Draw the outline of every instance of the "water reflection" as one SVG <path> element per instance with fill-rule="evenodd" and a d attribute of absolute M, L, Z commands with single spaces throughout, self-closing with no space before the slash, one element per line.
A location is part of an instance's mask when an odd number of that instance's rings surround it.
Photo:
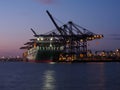
<path fill-rule="evenodd" d="M 55 73 L 56 72 L 52 70 L 48 70 L 44 72 L 46 73 L 43 74 L 43 85 L 42 90 L 55 90 L 56 86 Z"/>
<path fill-rule="evenodd" d="M 88 83 L 88 87 L 92 89 L 93 90 L 106 90 L 106 81 L 105 68 L 105 63 L 100 63 L 96 64 L 90 65 L 90 67 L 86 69 L 89 69 L 87 71 L 87 75 L 89 75 L 91 76 L 89 77 L 87 77 Z M 94 77 L 90 78 L 92 75 Z"/>
<path fill-rule="evenodd" d="M 106 90 L 106 86 L 105 88 L 106 82 L 105 69 L 104 65 L 105 67 L 105 63 L 101 63 L 100 68 L 99 76 L 100 78 L 100 82 L 99 80 L 100 84 L 99 85 L 103 88 L 105 89 L 103 90 Z"/>

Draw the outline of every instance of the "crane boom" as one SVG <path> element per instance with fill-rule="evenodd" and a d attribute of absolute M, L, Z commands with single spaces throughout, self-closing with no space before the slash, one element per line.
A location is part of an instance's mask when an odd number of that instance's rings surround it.
<path fill-rule="evenodd" d="M 49 12 L 50 11 L 46 10 L 47 13 L 50 18 L 57 29 L 61 35 L 63 35 L 61 29 L 60 28 L 55 21 L 52 16 Z"/>
<path fill-rule="evenodd" d="M 40 35 L 36 35 L 38 34 L 31 28 L 31 30 L 34 34 L 35 37 L 38 37 Z"/>

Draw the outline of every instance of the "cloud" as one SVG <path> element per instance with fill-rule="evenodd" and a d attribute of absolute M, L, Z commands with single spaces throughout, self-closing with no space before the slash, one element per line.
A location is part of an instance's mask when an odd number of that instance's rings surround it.
<path fill-rule="evenodd" d="M 53 0 L 34 0 L 44 4 L 51 4 L 55 1 Z"/>

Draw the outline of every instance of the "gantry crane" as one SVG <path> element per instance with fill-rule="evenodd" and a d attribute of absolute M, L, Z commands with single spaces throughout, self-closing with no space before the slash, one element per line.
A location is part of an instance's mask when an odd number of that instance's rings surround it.
<path fill-rule="evenodd" d="M 85 56 L 87 56 L 87 41 L 90 40 L 98 39 L 103 38 L 103 35 L 99 35 L 92 32 L 91 32 L 85 28 L 82 27 L 76 24 L 71 21 L 70 21 L 66 24 L 62 25 L 64 26 L 59 27 L 52 16 L 49 11 L 46 11 L 48 15 L 52 21 L 55 26 L 57 30 L 56 32 L 54 31 L 51 32 L 47 34 L 49 35 L 53 35 L 53 37 L 55 33 L 55 36 L 59 38 L 62 37 L 62 39 L 64 47 L 64 52 L 67 53 L 71 54 L 74 53 L 79 55 L 82 54 Z"/>
<path fill-rule="evenodd" d="M 90 41 L 94 40 L 95 39 L 99 39 L 103 38 L 103 35 L 101 34 L 96 34 L 88 30 L 87 29 L 76 24 L 71 21 L 68 22 L 68 23 L 61 26 L 58 25 L 55 21 L 53 17 L 50 13 L 49 11 L 46 11 L 48 15 L 52 21 L 56 28 L 56 29 L 51 31 L 44 34 L 36 34 L 36 33 L 31 27 L 32 32 L 33 32 L 35 37 L 37 37 L 37 39 L 32 39 L 30 43 L 29 42 L 27 47 L 29 47 L 28 50 L 31 46 L 33 47 L 34 45 L 32 44 L 37 43 L 37 45 L 49 45 L 50 43 L 50 47 L 55 46 L 53 47 L 58 47 L 63 48 L 62 50 L 62 54 L 66 56 L 67 55 L 76 55 L 79 59 L 81 54 L 83 57 L 87 57 L 87 42 Z"/>

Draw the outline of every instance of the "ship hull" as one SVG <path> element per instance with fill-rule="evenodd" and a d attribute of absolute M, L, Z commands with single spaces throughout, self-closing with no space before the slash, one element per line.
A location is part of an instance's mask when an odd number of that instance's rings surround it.
<path fill-rule="evenodd" d="M 59 56 L 61 52 L 62 51 L 56 50 L 42 50 L 35 48 L 37 49 L 35 49 L 28 51 L 28 55 L 24 58 L 26 58 L 26 62 L 33 62 L 40 63 L 44 63 L 57 62 L 59 60 Z M 31 51 L 31 52 L 30 53 L 30 51 Z"/>

